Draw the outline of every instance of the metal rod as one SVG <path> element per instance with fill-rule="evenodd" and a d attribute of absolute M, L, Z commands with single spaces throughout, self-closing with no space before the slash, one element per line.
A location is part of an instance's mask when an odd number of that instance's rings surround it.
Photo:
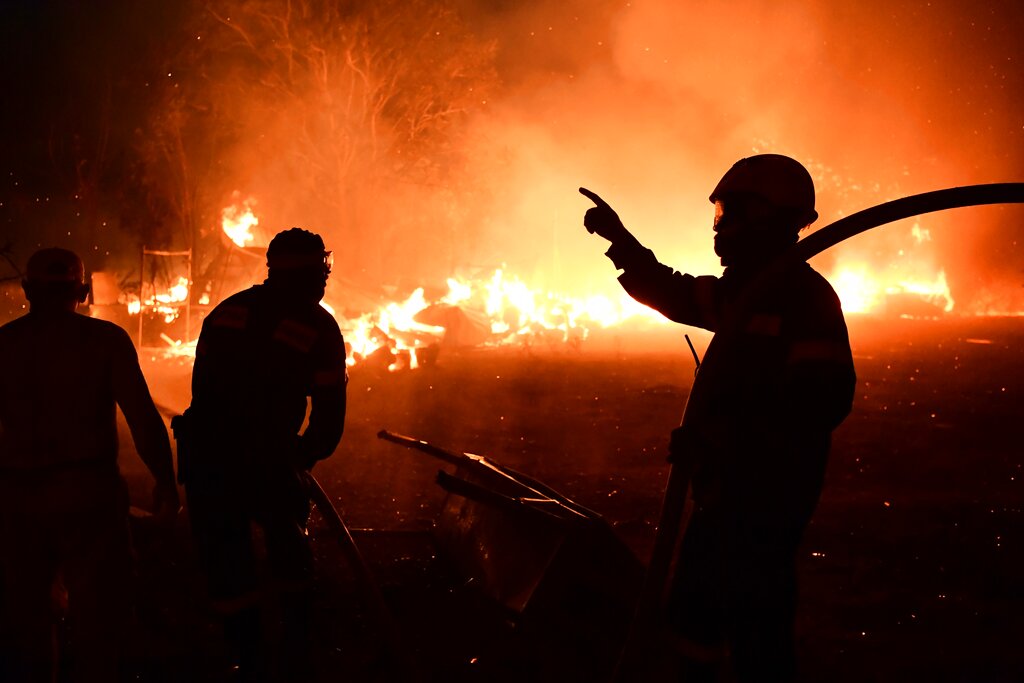
<path fill-rule="evenodd" d="M 191 250 L 179 251 L 153 250 L 149 250 L 143 247 L 143 250 L 146 255 L 167 256 L 191 256 Z"/>
<path fill-rule="evenodd" d="M 700 359 L 690 338 L 688 334 L 684 334 L 685 339 L 693 357 L 695 364 L 695 372 L 699 370 L 701 364 Z"/>

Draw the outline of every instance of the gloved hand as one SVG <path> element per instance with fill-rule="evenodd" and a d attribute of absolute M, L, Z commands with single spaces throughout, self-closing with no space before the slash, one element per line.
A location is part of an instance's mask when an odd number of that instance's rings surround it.
<path fill-rule="evenodd" d="M 590 233 L 600 235 L 614 244 L 635 239 L 624 226 L 617 214 L 600 196 L 586 188 L 580 187 L 579 192 L 589 199 L 594 202 L 595 206 L 587 210 L 584 217 L 584 225 Z"/>

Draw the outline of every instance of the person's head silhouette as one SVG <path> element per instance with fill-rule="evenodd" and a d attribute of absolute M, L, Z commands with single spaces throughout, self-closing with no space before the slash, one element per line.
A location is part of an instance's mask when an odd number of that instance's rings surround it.
<path fill-rule="evenodd" d="M 728 170 L 708 198 L 715 204 L 715 251 L 724 266 L 745 266 L 766 262 L 797 241 L 799 232 L 816 219 L 814 186 L 810 174 L 798 161 L 786 156 L 775 154 L 763 154 L 741 159 Z"/>
<path fill-rule="evenodd" d="M 73 311 L 87 299 L 90 287 L 85 281 L 84 263 L 74 252 L 60 248 L 45 248 L 34 253 L 29 259 L 22 287 L 33 311 L 65 310 Z"/>
<path fill-rule="evenodd" d="M 326 284 L 333 262 L 333 252 L 326 250 L 323 240 L 318 234 L 295 227 L 277 234 L 271 241 L 267 251 L 268 284 L 304 301 L 319 302 L 325 293 Z"/>

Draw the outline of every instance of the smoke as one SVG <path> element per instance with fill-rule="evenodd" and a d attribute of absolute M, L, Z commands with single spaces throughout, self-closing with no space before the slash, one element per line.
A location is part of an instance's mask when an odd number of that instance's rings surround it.
<path fill-rule="evenodd" d="M 23 252 L 38 242 L 71 241 L 95 261 L 121 249 L 134 264 L 139 243 L 179 247 L 219 238 L 219 215 L 235 193 L 255 197 L 263 238 L 295 224 L 322 232 L 341 257 L 338 274 L 371 286 L 443 285 L 444 277 L 506 266 L 534 286 L 571 294 L 618 293 L 602 240 L 583 231 L 581 217 L 590 204 L 575 189 L 585 185 L 609 201 L 630 228 L 667 263 L 692 272 L 715 272 L 707 194 L 734 161 L 756 152 L 788 153 L 808 165 L 819 190 L 819 227 L 865 207 L 902 196 L 951 186 L 1024 179 L 1023 5 L 1011 2 L 756 1 L 560 0 L 337 3 L 296 0 L 289 15 L 271 1 L 194 0 L 169 9 L 123 1 L 98 14 L 58 0 L 49 0 L 33 10 L 8 10 L 5 81 L 18 104 L 5 110 L 9 168 L 0 187 L 0 220 Z M 852 263 L 931 279 L 945 271 L 958 308 L 1024 309 L 1024 302 L 1011 303 L 1024 282 L 1023 209 L 1003 206 L 945 212 L 882 228 L 844 243 L 814 261 L 825 274 Z M 104 34 L 115 29 L 133 37 L 128 44 Z"/>
<path fill-rule="evenodd" d="M 709 191 L 734 160 L 759 151 L 785 153 L 804 161 L 814 175 L 819 194 L 819 227 L 854 211 L 901 196 L 950 186 L 1023 179 L 1024 143 L 1020 113 L 1024 89 L 1016 62 L 1024 55 L 1015 37 L 1024 26 L 1021 9 L 1013 5 L 938 3 L 893 8 L 884 3 L 797 2 L 793 3 L 735 2 L 678 3 L 661 0 L 639 0 L 593 7 L 593 3 L 538 3 L 480 13 L 477 24 L 497 37 L 507 89 L 479 114 L 470 137 L 471 174 L 491 182 L 486 243 L 497 257 L 545 275 L 547 285 L 580 292 L 614 286 L 613 271 L 600 255 L 603 245 L 580 227 L 588 202 L 574 191 L 581 184 L 599 193 L 617 209 L 626 224 L 666 262 L 684 270 L 714 272 L 717 264 L 711 248 Z M 1024 254 L 1009 234 L 1020 231 L 1021 210 L 1000 207 L 949 212 L 885 227 L 844 244 L 815 262 L 826 273 L 839 263 L 870 261 L 880 274 L 895 268 L 931 279 L 944 268 L 960 301 L 979 286 L 1019 288 Z M 999 248 L 1000 262 L 981 258 L 987 250 Z M 914 227 L 933 238 L 924 242 L 912 238 Z"/>

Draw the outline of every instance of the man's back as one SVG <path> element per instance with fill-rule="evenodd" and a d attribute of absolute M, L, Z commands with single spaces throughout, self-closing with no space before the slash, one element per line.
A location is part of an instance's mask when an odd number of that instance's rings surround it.
<path fill-rule="evenodd" d="M 335 320 L 318 305 L 300 305 L 267 285 L 256 285 L 230 297 L 217 306 L 204 322 L 193 373 L 193 407 L 199 420 L 205 424 L 216 421 L 223 431 L 237 438 L 242 437 L 256 445 L 269 446 L 279 439 L 293 439 L 301 427 L 306 410 L 306 398 L 314 391 L 323 372 L 333 372 L 332 383 L 342 386 L 344 367 L 344 343 Z"/>
<path fill-rule="evenodd" d="M 0 425 L 0 467 L 20 469 L 83 461 L 115 461 L 117 456 L 117 436 L 115 402 L 119 384 L 127 383 L 137 365 L 134 348 L 126 332 L 114 324 L 70 312 L 29 313 L 0 328 Z"/>
<path fill-rule="evenodd" d="M 56 676 L 51 588 L 56 577 L 61 575 L 68 592 L 70 678 L 84 683 L 116 681 L 126 628 L 132 615 L 130 591 L 132 556 L 128 525 L 128 491 L 118 469 L 116 405 L 121 407 L 140 456 L 155 477 L 154 506 L 158 519 L 170 520 L 178 511 L 171 450 L 164 424 L 152 400 L 129 336 L 118 326 L 75 313 L 88 296 L 84 265 L 77 255 L 60 247 L 38 250 L 28 261 L 23 287 L 31 312 L 0 328 L 0 581 L 0 678 L 4 680 L 50 680 Z"/>
<path fill-rule="evenodd" d="M 251 523 L 261 525 L 268 562 L 280 600 L 282 669 L 290 680 L 308 680 L 309 673 L 312 555 L 305 529 L 310 506 L 303 473 L 334 452 L 343 433 L 346 404 L 345 344 L 336 320 L 320 306 L 333 258 L 320 236 L 295 227 L 275 235 L 267 250 L 268 280 L 229 297 L 206 316 L 197 346 L 193 373 L 191 406 L 178 422 L 180 469 L 188 498 L 189 516 L 214 609 L 224 617 L 224 632 L 241 679 L 262 679 L 267 670 L 267 640 L 263 638 L 258 574 Z M 307 428 L 300 433 L 309 397 L 309 416 Z"/>

